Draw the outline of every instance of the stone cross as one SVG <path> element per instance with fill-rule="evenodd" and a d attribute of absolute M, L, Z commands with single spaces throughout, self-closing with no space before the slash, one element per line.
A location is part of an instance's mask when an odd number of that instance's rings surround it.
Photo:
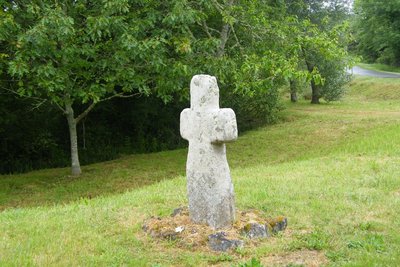
<path fill-rule="evenodd" d="M 234 193 L 233 186 L 231 180 L 229 167 L 227 162 L 225 142 L 233 141 L 237 139 L 237 126 L 235 112 L 231 109 L 227 108 L 219 109 L 219 89 L 215 77 L 207 75 L 197 75 L 192 78 L 190 86 L 190 91 L 191 107 L 183 110 L 180 116 L 180 132 L 182 137 L 189 141 L 189 149 L 186 168 L 187 176 L 187 185 L 189 204 L 189 212 L 191 220 L 197 223 L 202 223 L 207 224 L 215 229 L 230 226 L 233 222 L 235 218 Z"/>

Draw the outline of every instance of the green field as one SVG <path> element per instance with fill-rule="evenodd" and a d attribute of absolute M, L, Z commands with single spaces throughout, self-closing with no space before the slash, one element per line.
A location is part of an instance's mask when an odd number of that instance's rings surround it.
<path fill-rule="evenodd" d="M 228 145 L 227 149 L 236 195 L 237 207 L 242 210 L 259 209 L 269 216 L 285 215 L 289 222 L 288 229 L 282 234 L 261 242 L 257 248 L 247 248 L 223 254 L 182 247 L 173 242 L 153 240 L 145 235 L 141 228 L 144 220 L 151 216 L 168 216 L 173 209 L 186 204 L 185 181 L 184 177 L 186 149 L 150 154 L 129 156 L 113 161 L 85 166 L 81 178 L 68 177 L 68 169 L 42 170 L 20 175 L 0 176 L 0 266 L 206 266 L 210 265 L 235 266 L 250 262 L 253 257 L 266 266 L 320 266 L 399 266 L 400 259 L 400 80 L 390 79 L 357 78 L 353 82 L 344 101 L 313 106 L 305 102 L 294 104 L 287 102 L 279 123 L 244 133 L 237 142 Z"/>

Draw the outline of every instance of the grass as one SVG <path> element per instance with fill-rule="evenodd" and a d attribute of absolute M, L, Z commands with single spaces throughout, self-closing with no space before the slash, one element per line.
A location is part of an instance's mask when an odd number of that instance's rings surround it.
<path fill-rule="evenodd" d="M 384 79 L 372 77 L 361 76 L 356 79 L 352 81 L 350 85 L 352 90 L 349 93 L 352 101 L 356 100 L 363 104 L 367 104 L 372 107 L 373 103 L 377 103 L 385 109 L 387 108 L 391 109 L 392 102 L 397 102 L 400 98 L 399 78 L 386 78 Z M 381 102 L 384 101 L 384 103 Z"/>
<path fill-rule="evenodd" d="M 392 72 L 396 73 L 400 73 L 400 67 L 398 67 L 382 64 L 375 63 L 373 64 L 359 63 L 358 65 L 363 68 L 371 70 L 379 71 Z"/>
<path fill-rule="evenodd" d="M 347 97 L 341 102 L 312 106 L 305 102 L 294 104 L 287 103 L 283 122 L 245 133 L 237 142 L 227 145 L 228 155 L 235 188 L 237 206 L 241 209 L 256 208 L 271 216 L 286 215 L 290 225 L 285 233 L 263 242 L 255 249 L 246 248 L 229 254 L 221 254 L 181 248 L 172 242 L 158 242 L 144 235 L 140 225 L 150 216 L 167 216 L 174 208 L 186 204 L 185 180 L 184 175 L 186 150 L 180 150 L 126 157 L 113 161 L 85 166 L 81 178 L 69 178 L 67 169 L 44 170 L 18 175 L 0 177 L 0 205 L 3 210 L 0 214 L 0 266 L 108 266 L 112 265 L 143 266 L 185 266 L 232 265 L 253 266 L 273 264 L 272 258 L 277 257 L 289 266 L 299 266 L 296 262 L 284 261 L 314 252 L 326 259 L 323 263 L 332 266 L 396 266 L 400 260 L 400 161 L 400 79 L 357 78 L 352 84 Z"/>

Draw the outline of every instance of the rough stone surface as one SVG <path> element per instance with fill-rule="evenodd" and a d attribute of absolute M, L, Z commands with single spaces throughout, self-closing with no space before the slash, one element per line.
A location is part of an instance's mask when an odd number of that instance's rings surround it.
<path fill-rule="evenodd" d="M 258 238 L 265 238 L 270 237 L 270 235 L 269 228 L 265 226 L 267 225 L 256 223 L 248 223 L 243 229 L 243 234 L 247 237 L 251 239 Z"/>
<path fill-rule="evenodd" d="M 184 207 L 181 207 L 174 209 L 171 215 L 171 217 L 174 217 L 180 215 L 184 212 Z"/>
<path fill-rule="evenodd" d="M 217 83 L 216 78 L 208 75 L 197 75 L 192 78 L 190 87 L 191 101 L 191 107 L 183 110 L 180 117 L 180 132 L 182 137 L 189 141 L 189 149 L 186 168 L 190 218 L 196 223 L 205 223 L 215 229 L 225 227 L 231 225 L 235 218 L 234 194 L 233 187 L 231 180 L 229 167 L 227 162 L 225 142 L 233 141 L 237 139 L 237 126 L 235 114 L 233 110 L 227 108 L 219 109 L 219 89 Z"/>
<path fill-rule="evenodd" d="M 286 229 L 288 224 L 287 219 L 286 217 L 280 216 L 282 217 L 278 217 L 268 222 L 272 229 L 273 233 L 277 233 Z"/>
<path fill-rule="evenodd" d="M 219 232 L 208 236 L 209 241 L 208 242 L 209 248 L 215 251 L 227 251 L 231 249 L 239 248 L 243 248 L 244 242 L 241 240 L 230 240 L 226 238 L 226 234 L 223 232 Z"/>

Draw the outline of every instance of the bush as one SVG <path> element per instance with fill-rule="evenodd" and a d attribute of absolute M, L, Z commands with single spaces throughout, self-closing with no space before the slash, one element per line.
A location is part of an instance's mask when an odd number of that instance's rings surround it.
<path fill-rule="evenodd" d="M 346 90 L 346 85 L 350 82 L 351 78 L 351 74 L 347 72 L 345 68 L 341 67 L 344 65 L 339 61 L 324 61 L 319 67 L 320 72 L 322 76 L 325 80 L 324 84 L 320 86 L 320 96 L 328 102 L 333 101 L 339 100 L 344 94 Z"/>

